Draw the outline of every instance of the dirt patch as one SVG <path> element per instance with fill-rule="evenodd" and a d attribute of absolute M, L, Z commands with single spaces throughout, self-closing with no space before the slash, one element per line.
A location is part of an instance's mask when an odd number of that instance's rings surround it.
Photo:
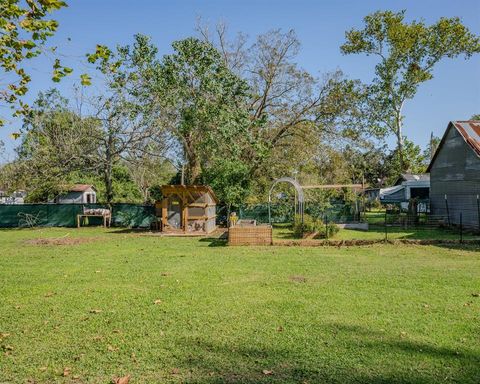
<path fill-rule="evenodd" d="M 295 282 L 301 283 L 305 283 L 307 281 L 306 277 L 299 275 L 294 275 L 289 277 L 290 281 Z"/>
<path fill-rule="evenodd" d="M 58 246 L 65 245 L 76 245 L 93 242 L 98 241 L 104 239 L 100 237 L 88 237 L 76 238 L 62 237 L 60 238 L 44 238 L 30 239 L 25 241 L 24 244 L 31 245 L 43 246 L 43 245 L 47 246 L 52 245 Z"/>

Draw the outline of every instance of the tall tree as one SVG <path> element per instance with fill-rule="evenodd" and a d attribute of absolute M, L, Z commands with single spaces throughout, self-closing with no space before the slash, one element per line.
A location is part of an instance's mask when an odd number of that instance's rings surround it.
<path fill-rule="evenodd" d="M 105 81 L 105 91 L 100 95 L 96 95 L 88 100 L 89 108 L 93 119 L 97 121 L 99 125 L 98 134 L 93 138 L 100 144 L 95 154 L 99 172 L 103 175 L 106 191 L 106 199 L 109 204 L 114 199 L 113 176 L 114 167 L 122 161 L 127 162 L 140 158 L 147 152 L 151 154 L 153 147 L 157 152 L 157 156 L 161 157 L 163 153 L 162 140 L 160 122 L 162 117 L 153 103 L 146 102 L 145 98 L 148 92 L 145 82 L 147 75 L 158 67 L 156 57 L 157 51 L 146 36 L 136 34 L 133 46 L 119 46 L 114 52 L 107 47 L 98 45 L 94 54 L 88 55 L 88 62 L 97 64 L 97 68 L 104 77 Z"/>
<path fill-rule="evenodd" d="M 202 170 L 208 168 L 209 164 L 217 158 L 227 158 L 239 155 L 248 139 L 248 112 L 246 104 L 248 88 L 246 83 L 231 71 L 224 63 L 218 51 L 210 44 L 194 38 L 173 42 L 174 53 L 163 57 L 155 77 L 151 83 L 151 89 L 154 101 L 163 106 L 163 112 L 167 117 L 168 129 L 180 142 L 187 166 L 186 171 L 188 182 L 195 183 L 200 181 Z"/>
<path fill-rule="evenodd" d="M 420 84 L 433 78 L 433 69 L 438 62 L 445 58 L 454 58 L 460 56 L 467 58 L 480 51 L 480 39 L 468 30 L 461 22 L 459 18 L 442 18 L 432 25 L 427 25 L 422 21 L 405 22 L 405 12 L 379 11 L 364 17 L 364 29 L 352 29 L 346 33 L 346 42 L 340 47 L 343 54 L 356 54 L 360 53 L 376 56 L 379 60 L 375 67 L 375 77 L 371 86 L 372 118 L 372 123 L 377 123 L 377 133 L 384 134 L 392 134 L 396 137 L 398 153 L 400 157 L 400 170 L 404 172 L 406 165 L 404 158 L 403 108 L 406 101 L 414 97 Z"/>
<path fill-rule="evenodd" d="M 92 154 L 97 151 L 97 142 L 91 138 L 96 136 L 98 125 L 91 119 L 84 119 L 70 109 L 67 101 L 55 89 L 40 94 L 24 121 L 21 144 L 17 149 L 18 159 L 15 165 L 19 182 L 23 181 L 29 192 L 30 198 L 34 200 L 45 201 L 53 197 L 69 184 L 69 173 L 82 169 L 84 173 L 92 170 L 95 165 Z"/>
<path fill-rule="evenodd" d="M 210 42 L 219 50 L 226 65 L 245 80 L 251 88 L 249 102 L 250 124 L 249 130 L 257 143 L 261 143 L 256 153 L 249 154 L 249 161 L 252 165 L 252 171 L 256 177 L 274 177 L 271 166 L 273 159 L 283 161 L 287 158 L 291 167 L 282 171 L 289 173 L 305 161 L 301 151 L 305 149 L 304 140 L 309 137 L 308 146 L 315 145 L 316 140 L 342 136 L 347 132 L 351 135 L 358 134 L 361 102 L 364 90 L 359 82 L 346 79 L 340 71 L 325 74 L 322 78 L 316 78 L 298 65 L 296 61 L 300 48 L 300 43 L 294 31 L 273 30 L 258 36 L 252 45 L 248 45 L 245 36 L 241 34 L 231 42 L 228 38 L 225 24 L 218 24 L 212 34 L 206 25 L 200 25 L 198 29 L 204 40 Z"/>

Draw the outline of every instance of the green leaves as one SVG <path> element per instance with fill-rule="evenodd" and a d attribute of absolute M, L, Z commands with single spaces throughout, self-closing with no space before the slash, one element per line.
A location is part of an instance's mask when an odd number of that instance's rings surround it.
<path fill-rule="evenodd" d="M 25 3 L 18 0 L 12 0 L 8 1 L 2 0 L 0 4 L 1 11 L 0 16 L 0 66 L 5 73 L 12 72 L 18 76 L 1 86 L 5 88 L 0 90 L 0 102 L 4 102 L 12 107 L 14 116 L 26 114 L 28 106 L 20 102 L 20 97 L 26 94 L 31 77 L 19 66 L 25 61 L 33 58 L 41 54 L 49 37 L 53 35 L 58 27 L 58 21 L 45 19 L 50 12 L 66 7 L 65 1 L 51 0 L 26 0 Z M 71 72 L 71 68 L 63 67 L 57 59 L 53 66 L 52 81 L 57 82 Z M 4 124 L 4 119 L 0 119 L 0 126 Z"/>
<path fill-rule="evenodd" d="M 86 86 L 92 85 L 91 84 L 91 77 L 87 74 L 82 74 L 80 75 L 81 85 Z"/>
<path fill-rule="evenodd" d="M 112 54 L 112 52 L 107 46 L 103 45 L 97 45 L 96 48 L 95 53 L 86 55 L 89 63 L 95 63 L 99 60 L 101 64 L 105 64 L 110 58 Z"/>

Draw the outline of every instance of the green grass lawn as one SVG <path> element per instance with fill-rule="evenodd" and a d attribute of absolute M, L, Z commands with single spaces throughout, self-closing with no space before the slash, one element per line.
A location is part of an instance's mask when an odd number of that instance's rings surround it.
<path fill-rule="evenodd" d="M 72 229 L 0 230 L 0 383 L 110 383 L 114 377 L 131 375 L 130 383 L 439 383 L 480 383 L 480 296 L 480 250 L 479 246 L 451 247 L 400 245 L 377 245 L 361 247 L 225 247 L 223 241 L 194 238 L 169 238 L 97 228 Z M 48 245 L 28 240 L 53 237 L 73 245 Z"/>

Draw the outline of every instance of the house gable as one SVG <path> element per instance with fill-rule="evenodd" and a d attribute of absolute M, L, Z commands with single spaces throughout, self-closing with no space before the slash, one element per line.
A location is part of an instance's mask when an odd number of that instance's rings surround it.
<path fill-rule="evenodd" d="M 441 179 L 445 181 L 475 180 L 480 181 L 480 158 L 477 153 L 465 139 L 465 138 L 454 125 L 451 121 L 429 166 L 428 170 L 431 174 L 432 179 Z"/>

